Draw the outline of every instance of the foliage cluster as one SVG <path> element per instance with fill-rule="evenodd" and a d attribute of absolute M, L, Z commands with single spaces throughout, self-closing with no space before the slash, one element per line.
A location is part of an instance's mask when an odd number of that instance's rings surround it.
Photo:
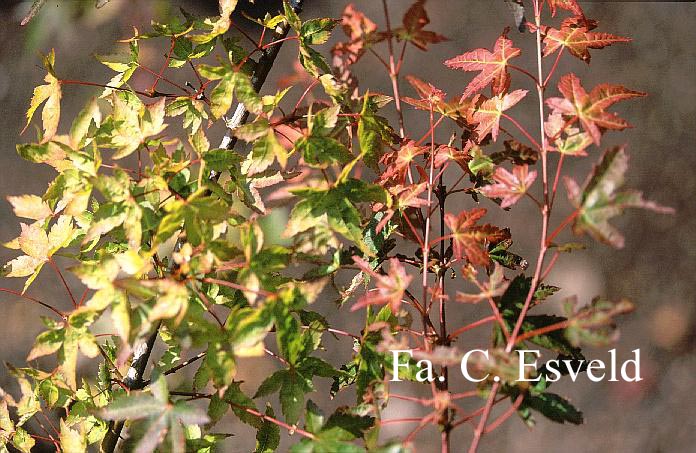
<path fill-rule="evenodd" d="M 340 19 L 299 17 L 301 2 L 288 2 L 281 13 L 258 20 L 261 36 L 235 38 L 234 0 L 220 0 L 220 17 L 200 18 L 186 13 L 123 40 L 124 53 L 97 57 L 116 74 L 104 85 L 64 78 L 53 51 L 44 57 L 45 83 L 35 89 L 27 115 L 27 127 L 41 108 L 41 126 L 34 141 L 16 146 L 20 157 L 57 171 L 44 194 L 7 197 L 21 222 L 19 236 L 4 245 L 20 253 L 2 269 L 5 277 L 25 278 L 24 290 L 13 294 L 47 309 L 44 326 L 23 367 L 9 366 L 22 391 L 19 399 L 3 393 L 0 403 L 0 447 L 29 452 L 38 442 L 71 453 L 96 445 L 111 453 L 119 443 L 128 451 L 212 451 L 231 434 L 218 431 L 222 417 L 233 416 L 257 430 L 257 452 L 278 450 L 282 429 L 298 438 L 292 452 L 408 452 L 415 437 L 433 427 L 447 452 L 452 429 L 473 425 L 471 450 L 475 452 L 482 437 L 516 414 L 532 426 L 535 412 L 559 423 L 582 423 L 582 413 L 550 389 L 543 366 L 535 383 L 515 381 L 516 349 L 534 345 L 573 364 L 584 359 L 581 346 L 606 344 L 614 338 L 614 317 L 631 310 L 631 303 L 596 299 L 581 309 L 570 303 L 564 317 L 539 312 L 558 289 L 546 280 L 557 259 L 584 246 L 556 241 L 566 227 L 617 248 L 625 245 L 622 235 L 609 221 L 630 207 L 670 212 L 635 191 L 622 189 L 628 157 L 624 146 L 606 150 L 583 185 L 563 173 L 564 160 L 595 158 L 604 134 L 630 126 L 609 109 L 613 104 L 645 95 L 619 85 L 601 84 L 588 91 L 573 72 L 556 78 L 564 56 L 590 62 L 590 51 L 629 40 L 596 30 L 597 21 L 587 18 L 575 0 L 532 0 L 530 22 L 518 13 L 518 24 L 537 45 L 537 67 L 529 71 L 514 64 L 521 53 L 505 30 L 491 47 L 467 51 L 444 62 L 447 67 L 475 75 L 453 99 L 433 84 L 400 72 L 407 52 L 423 52 L 447 38 L 430 29 L 424 0 L 413 2 L 398 27 L 391 24 L 385 0 L 386 29 L 349 4 Z M 447 380 L 462 353 L 455 344 L 472 329 L 490 329 L 490 359 L 477 362 L 478 371 L 498 377 L 456 394 Z M 539 256 L 529 259 L 515 254 L 510 229 L 486 223 L 487 209 L 513 210 L 524 204 L 540 213 Z M 395 393 L 390 382 L 392 349 L 413 349 L 417 354 L 400 376 L 414 381 L 419 371 L 415 360 L 428 359 L 438 365 L 427 398 Z M 34 298 L 26 291 L 47 266 L 62 280 L 65 265 L 85 286 L 81 295 L 65 284 L 69 309 Z M 299 72 L 290 77 L 298 87 L 265 94 L 258 93 L 282 44 L 296 45 Z M 352 67 L 362 58 L 374 58 L 392 82 L 391 97 L 360 86 Z M 279 367 L 251 394 L 238 378 L 238 367 L 250 356 L 265 356 Z M 61 100 L 79 85 L 100 88 L 64 133 L 60 132 Z M 365 328 L 355 333 L 331 325 L 314 307 L 338 292 L 335 310 L 359 312 Z M 322 379 L 332 383 L 331 393 L 353 392 L 355 404 L 326 415 L 308 396 Z M 481 303 L 490 306 L 491 315 L 459 326 L 447 320 L 448 305 Z M 383 419 L 382 412 L 392 399 L 406 400 L 423 410 L 418 419 Z M 346 364 L 325 361 L 329 336 L 347 342 L 354 354 Z M 559 186 L 565 186 L 573 213 L 550 229 Z M 140 47 L 163 44 L 168 48 L 162 68 L 147 68 Z M 530 133 L 511 115 L 524 107 L 539 111 L 539 132 Z M 405 108 L 419 110 L 429 131 L 414 137 L 402 117 Z M 401 439 L 381 439 L 380 427 L 396 423 L 413 424 L 410 434 Z M 332 47 L 330 60 L 320 50 L 338 24 L 347 36 Z M 219 146 L 210 145 L 210 126 L 224 121 L 227 133 Z M 152 86 L 138 90 L 129 83 L 136 70 L 152 75 Z M 77 373 L 80 354 L 99 365 L 95 377 Z M 193 378 L 170 388 L 166 377 L 195 367 Z M 281 239 L 268 225 L 283 221 L 283 206 L 292 206 Z M 198 86 L 177 84 L 170 75 L 178 71 L 197 78 Z M 467 412 L 459 404 L 464 399 L 482 399 L 479 410 Z M 509 409 L 490 422 L 492 406 L 508 401 Z M 53 356 L 55 366 L 39 367 L 35 359 Z M 166 348 L 157 358 L 151 353 L 156 340 Z M 398 122 L 392 126 L 385 112 L 393 108 Z M 437 141 L 443 130 L 453 132 L 449 141 Z M 413 94 L 400 95 L 404 78 Z"/>

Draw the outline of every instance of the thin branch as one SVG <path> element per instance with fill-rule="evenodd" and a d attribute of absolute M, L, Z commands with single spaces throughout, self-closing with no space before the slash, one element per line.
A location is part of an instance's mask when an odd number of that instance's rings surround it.
<path fill-rule="evenodd" d="M 550 211 L 547 164 L 547 154 L 544 125 L 544 87 L 537 84 L 537 90 L 539 109 L 539 120 L 543 182 L 543 194 L 542 223 L 539 254 L 531 284 L 525 301 L 504 351 L 509 353 L 517 343 L 517 338 L 530 306 L 541 275 L 544 259 L 548 248 L 547 235 Z M 480 420 L 474 432 L 474 436 L 468 453 L 475 453 L 481 439 L 485 432 L 486 424 L 500 386 L 500 382 L 494 382 Z M 534 0 L 533 4 L 535 13 L 537 64 L 538 80 L 544 80 L 542 62 L 542 42 L 540 28 L 540 20 L 541 8 L 539 0 Z"/>
<path fill-rule="evenodd" d="M 7 288 L 0 288 L 0 292 L 5 292 L 19 297 L 30 301 L 40 305 L 50 310 L 63 319 L 67 318 L 66 314 L 62 312 L 48 304 L 37 299 L 26 295 L 17 291 L 12 290 Z"/>
<path fill-rule="evenodd" d="M 474 322 L 461 327 L 453 332 L 448 336 L 449 340 L 450 341 L 454 340 L 460 335 L 466 332 L 475 328 L 493 321 L 497 321 L 497 317 L 495 315 L 491 315 Z"/>
<path fill-rule="evenodd" d="M 223 280 L 211 278 L 203 278 L 202 281 L 206 283 L 210 283 L 228 287 L 234 289 L 245 292 L 249 292 L 264 296 L 266 297 L 274 295 L 274 293 L 261 289 L 253 289 L 245 287 L 241 285 Z"/>
<path fill-rule="evenodd" d="M 510 407 L 500 416 L 493 422 L 485 428 L 485 433 L 487 434 L 494 430 L 503 423 L 515 413 L 524 400 L 525 394 L 523 393 L 518 396 Z"/>
<path fill-rule="evenodd" d="M 382 426 L 391 425 L 389 424 L 411 423 L 420 422 L 424 419 L 422 418 L 400 418 L 396 419 L 392 419 L 380 420 L 379 423 Z"/>
<path fill-rule="evenodd" d="M 568 327 L 571 323 L 571 320 L 565 320 L 546 326 L 530 331 L 518 336 L 515 343 L 520 343 L 531 338 L 551 332 L 564 329 Z"/>
<path fill-rule="evenodd" d="M 315 439 L 314 434 L 308 432 L 297 427 L 293 425 L 292 426 L 273 417 L 264 414 L 254 409 L 243 406 L 236 403 L 231 402 L 227 401 L 230 405 L 269 422 L 272 423 L 289 431 L 289 433 L 296 433 L 304 437 L 311 439 Z"/>
<path fill-rule="evenodd" d="M 393 94 L 395 101 L 395 107 L 398 115 L 399 125 L 399 133 L 401 138 L 405 137 L 404 119 L 401 104 L 399 89 L 399 70 L 396 65 L 393 43 L 392 30 L 389 13 L 387 2 L 387 0 L 382 0 L 383 9 L 387 28 L 387 39 L 389 54 L 389 76 L 391 81 Z M 405 47 L 401 55 L 402 60 Z M 399 64 L 400 69 L 401 64 Z"/>
<path fill-rule="evenodd" d="M 72 302 L 74 308 L 78 308 L 78 304 L 73 294 L 62 273 L 52 258 L 49 257 L 48 261 L 50 265 L 54 270 L 61 281 L 69 296 Z"/>

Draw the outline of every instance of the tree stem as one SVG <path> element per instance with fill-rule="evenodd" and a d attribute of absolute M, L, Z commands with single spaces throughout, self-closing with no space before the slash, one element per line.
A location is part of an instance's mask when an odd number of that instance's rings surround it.
<path fill-rule="evenodd" d="M 544 126 L 544 87 L 537 82 L 537 90 L 539 109 L 539 118 L 543 183 L 542 227 L 539 253 L 532 282 L 524 304 L 505 349 L 507 353 L 511 352 L 517 342 L 518 335 L 532 301 L 536 288 L 539 283 L 545 256 L 548 249 L 547 236 L 550 211 L 550 205 L 548 185 L 547 162 L 547 153 Z M 500 382 L 495 382 L 492 387 L 482 415 L 474 432 L 474 436 L 468 453 L 475 453 L 482 437 L 486 431 L 486 424 L 500 386 Z M 538 75 L 537 80 L 544 81 L 542 62 L 542 42 L 540 28 L 540 21 L 541 5 L 538 0 L 534 0 L 533 4 L 535 16 L 536 30 L 537 68 Z"/>

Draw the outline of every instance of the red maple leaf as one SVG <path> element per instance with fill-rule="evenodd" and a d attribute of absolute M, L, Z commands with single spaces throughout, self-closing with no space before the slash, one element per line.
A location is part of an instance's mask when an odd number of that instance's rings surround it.
<path fill-rule="evenodd" d="M 409 83 L 419 95 L 419 99 L 408 97 L 403 97 L 402 100 L 407 103 L 419 109 L 424 110 L 437 109 L 435 108 L 444 104 L 446 96 L 446 93 L 431 84 L 411 75 L 407 75 L 406 79 Z"/>
<path fill-rule="evenodd" d="M 575 15 L 580 17 L 584 17 L 584 13 L 582 9 L 577 2 L 577 0 L 547 0 L 553 17 L 557 14 L 557 8 L 561 8 L 570 11 Z"/>
<path fill-rule="evenodd" d="M 589 64 L 591 57 L 588 49 L 600 49 L 619 42 L 629 42 L 631 39 L 610 34 L 590 31 L 594 28 L 594 22 L 586 20 L 579 20 L 574 17 L 564 19 L 559 30 L 548 26 L 544 30 L 544 40 L 545 46 L 543 55 L 547 56 L 552 54 L 563 47 L 567 48 L 570 53 L 588 63 Z"/>
<path fill-rule="evenodd" d="M 599 145 L 602 132 L 602 129 L 621 130 L 631 126 L 627 122 L 616 115 L 616 114 L 604 111 L 614 103 L 631 98 L 645 96 L 645 93 L 630 90 L 620 85 L 602 84 L 593 88 L 589 94 L 582 86 L 578 77 L 572 73 L 562 76 L 558 84 L 558 88 L 564 98 L 555 97 L 547 100 L 547 104 L 553 109 L 553 113 L 558 113 L 579 120 L 586 132 L 590 134 L 595 144 Z"/>
<path fill-rule="evenodd" d="M 469 151 L 473 144 L 471 141 L 467 141 L 463 150 L 449 145 L 441 145 L 437 147 L 434 154 L 435 158 L 434 164 L 436 168 L 442 167 L 446 162 L 453 161 L 459 165 L 465 172 L 469 172 L 468 163 L 471 159 Z"/>
<path fill-rule="evenodd" d="M 465 211 L 456 216 L 447 212 L 445 216 L 445 222 L 447 226 L 451 231 L 451 236 L 453 243 L 453 252 L 455 257 L 459 259 L 466 257 L 471 264 L 484 266 L 489 264 L 490 260 L 488 252 L 488 245 L 492 244 L 496 244 L 505 239 L 509 239 L 510 235 L 507 230 L 502 230 L 490 224 L 482 225 L 477 225 L 478 220 L 486 214 L 487 210 L 483 208 L 476 208 L 470 211 Z"/>
<path fill-rule="evenodd" d="M 388 190 L 393 197 L 393 209 L 404 209 L 408 207 L 421 208 L 428 205 L 428 200 L 418 197 L 427 190 L 427 182 L 422 182 L 422 183 L 407 185 L 397 185 L 388 188 Z"/>
<path fill-rule="evenodd" d="M 367 17 L 352 4 L 348 4 L 344 10 L 341 19 L 341 25 L 349 41 L 337 43 L 332 50 L 334 56 L 339 56 L 345 58 L 350 64 L 354 64 L 363 54 L 368 47 L 384 38 L 377 32 L 377 25 Z"/>
<path fill-rule="evenodd" d="M 409 41 L 418 48 L 422 50 L 427 50 L 428 44 L 434 44 L 447 41 L 446 37 L 435 32 L 423 29 L 431 22 L 424 8 L 425 0 L 417 0 L 406 12 L 403 18 L 403 26 L 394 30 L 395 37 L 401 41 Z"/>
<path fill-rule="evenodd" d="M 445 65 L 453 69 L 460 69 L 466 71 L 481 71 L 470 83 L 463 93 L 462 98 L 468 97 L 492 84 L 492 91 L 494 95 L 499 95 L 507 91 L 511 82 L 508 70 L 508 61 L 521 53 L 520 49 L 514 47 L 512 42 L 507 36 L 507 28 L 496 42 L 492 52 L 484 48 L 476 49 L 445 61 Z"/>
<path fill-rule="evenodd" d="M 497 167 L 493 177 L 495 184 L 491 184 L 480 188 L 479 191 L 489 198 L 500 198 L 502 201 L 500 207 L 505 208 L 511 206 L 521 199 L 535 180 L 537 175 L 536 171 L 529 171 L 527 165 L 513 166 L 512 173 L 502 167 Z"/>
<path fill-rule="evenodd" d="M 352 312 L 369 305 L 389 305 L 393 313 L 398 313 L 405 291 L 407 290 L 412 278 L 406 271 L 397 258 L 391 258 L 389 261 L 389 269 L 386 275 L 380 274 L 374 271 L 366 260 L 354 255 L 353 259 L 357 266 L 364 272 L 369 275 L 375 280 L 376 288 L 367 291 L 356 303 L 351 309 Z"/>
<path fill-rule="evenodd" d="M 402 97 L 401 100 L 406 103 L 413 106 L 417 109 L 427 111 L 431 110 L 454 120 L 463 127 L 467 127 L 472 112 L 473 102 L 466 100 L 462 102 L 458 99 L 454 99 L 446 100 L 446 93 L 433 85 L 414 76 L 409 75 L 405 78 L 418 94 L 420 98 Z"/>
<path fill-rule="evenodd" d="M 400 184 L 404 184 L 411 165 L 415 163 L 415 158 L 425 153 L 428 147 L 418 146 L 412 139 L 405 142 L 400 149 L 386 152 L 379 161 L 386 166 L 385 170 L 380 174 L 378 179 L 381 184 L 391 183 Z"/>
<path fill-rule="evenodd" d="M 516 90 L 508 94 L 503 94 L 483 101 L 473 114 L 473 122 L 478 123 L 475 129 L 479 144 L 490 132 L 494 141 L 496 141 L 498 136 L 500 119 L 504 111 L 507 110 L 516 104 L 527 94 L 527 90 Z"/>

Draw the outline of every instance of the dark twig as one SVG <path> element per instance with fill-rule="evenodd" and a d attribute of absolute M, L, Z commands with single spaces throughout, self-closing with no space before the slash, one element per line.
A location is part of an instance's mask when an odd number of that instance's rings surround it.
<path fill-rule="evenodd" d="M 157 337 L 160 325 L 158 324 L 155 329 L 146 342 L 141 344 L 136 350 L 134 354 L 133 360 L 126 376 L 123 381 L 124 386 L 131 390 L 138 390 L 144 388 L 144 384 L 143 378 L 151 352 Z M 124 424 L 123 420 L 110 423 L 109 430 L 103 439 L 101 451 L 106 452 L 114 452 L 119 441 Z"/>
<path fill-rule="evenodd" d="M 276 29 L 270 41 L 276 44 L 263 50 L 261 56 L 255 66 L 251 81 L 255 91 L 259 92 L 264 84 L 268 75 L 274 64 L 276 58 L 290 29 L 289 23 L 282 23 Z M 232 131 L 237 127 L 247 122 L 249 116 L 249 112 L 241 102 L 237 106 L 231 119 L 227 120 L 227 131 L 221 142 L 220 148 L 231 150 L 235 148 L 238 138 L 232 135 Z M 303 6 L 304 0 L 291 0 L 290 4 L 294 11 L 299 14 Z M 211 171 L 209 177 L 212 180 L 217 180 L 220 175 L 215 171 Z"/>

